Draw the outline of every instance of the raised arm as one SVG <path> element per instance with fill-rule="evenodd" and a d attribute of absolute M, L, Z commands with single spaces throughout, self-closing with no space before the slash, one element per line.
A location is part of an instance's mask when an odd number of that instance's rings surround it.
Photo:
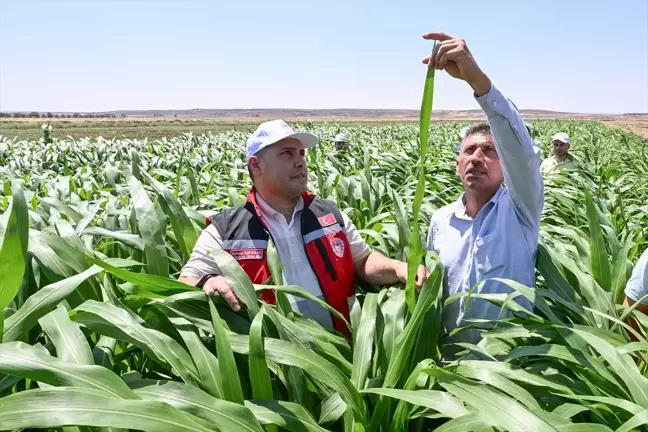
<path fill-rule="evenodd" d="M 476 98 L 487 117 L 501 163 L 505 182 L 520 219 L 526 225 L 532 228 L 539 228 L 540 220 L 544 201 L 542 177 L 540 171 L 540 155 L 539 148 L 535 146 L 516 107 L 492 84 L 489 92 Z"/>
<path fill-rule="evenodd" d="M 520 220 L 526 225 L 538 229 L 543 205 L 543 183 L 539 167 L 540 154 L 528 132 L 515 106 L 493 85 L 488 77 L 479 67 L 463 39 L 457 39 L 442 33 L 428 33 L 422 37 L 431 40 L 437 40 L 438 44 L 431 56 L 424 58 L 423 62 L 434 68 L 445 71 L 455 78 L 466 81 L 472 88 L 478 102 L 487 116 L 501 163 L 505 181 Z"/>

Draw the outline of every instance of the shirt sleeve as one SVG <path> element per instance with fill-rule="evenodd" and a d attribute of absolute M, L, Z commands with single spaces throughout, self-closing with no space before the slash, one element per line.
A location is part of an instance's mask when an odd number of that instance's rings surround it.
<path fill-rule="evenodd" d="M 487 117 L 493 136 L 502 167 L 505 182 L 515 207 L 518 216 L 523 224 L 533 229 L 539 229 L 542 210 L 544 202 L 544 188 L 543 181 L 540 171 L 540 151 L 529 134 L 520 115 L 514 106 L 493 84 L 491 90 L 485 95 L 476 98 Z"/>
<path fill-rule="evenodd" d="M 639 302 L 643 304 L 648 304 L 648 298 L 641 299 L 648 294 L 648 249 L 642 255 L 633 270 L 632 275 L 626 286 L 625 293 L 628 298 L 636 302 Z"/>
<path fill-rule="evenodd" d="M 434 218 L 432 218 L 430 222 L 427 239 L 427 250 L 429 251 L 433 251 L 434 249 L 434 229 L 435 231 L 434 222 Z"/>
<path fill-rule="evenodd" d="M 211 253 L 213 250 L 222 249 L 222 239 L 219 232 L 214 225 L 210 225 L 204 229 L 198 239 L 190 257 L 181 272 L 181 276 L 194 277 L 201 277 L 206 274 L 222 274 L 219 268 Z"/>
<path fill-rule="evenodd" d="M 341 212 L 344 223 L 344 227 L 347 238 L 351 248 L 351 251 L 354 262 L 356 262 L 364 258 L 371 253 L 371 250 L 359 233 L 357 229 L 346 213 Z"/>

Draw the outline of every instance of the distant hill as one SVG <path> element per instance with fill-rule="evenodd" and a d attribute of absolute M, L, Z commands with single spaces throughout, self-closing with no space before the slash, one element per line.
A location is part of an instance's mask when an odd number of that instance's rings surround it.
<path fill-rule="evenodd" d="M 102 115 L 113 115 L 117 117 L 146 118 L 154 117 L 173 118 L 220 118 L 224 119 L 259 118 L 314 119 L 330 119 L 403 120 L 419 120 L 419 110 L 391 109 L 190 109 L 188 110 L 122 110 L 92 113 Z M 527 119 L 544 119 L 575 118 L 603 120 L 611 120 L 620 116 L 613 114 L 585 114 L 533 109 L 522 109 L 521 114 Z M 433 118 L 439 120 L 457 120 L 479 118 L 485 117 L 480 109 L 470 110 L 434 110 Z M 647 114 L 636 113 L 624 114 L 624 116 L 642 116 Z"/>
<path fill-rule="evenodd" d="M 278 118 L 295 121 L 321 120 L 342 121 L 417 121 L 419 117 L 419 110 L 391 109 L 295 109 L 280 108 L 276 109 L 199 109 L 177 110 L 124 110 L 76 113 L 72 112 L 58 112 L 48 113 L 48 117 L 55 115 L 75 116 L 112 117 L 119 119 L 195 119 L 218 120 L 231 121 L 273 119 Z M 587 114 L 534 109 L 522 109 L 521 113 L 525 120 L 574 119 L 583 119 L 607 121 L 629 119 L 648 119 L 648 113 L 604 114 Z M 479 108 L 469 110 L 435 110 L 432 116 L 433 120 L 473 120 L 486 118 Z M 9 111 L 4 114 L 14 114 Z M 42 113 L 42 119 L 46 116 Z"/>

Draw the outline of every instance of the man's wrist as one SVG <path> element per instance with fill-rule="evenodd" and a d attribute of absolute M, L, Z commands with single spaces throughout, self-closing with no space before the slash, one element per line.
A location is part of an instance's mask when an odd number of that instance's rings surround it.
<path fill-rule="evenodd" d="M 200 278 L 196 284 L 195 286 L 198 288 L 203 288 L 209 279 L 219 276 L 218 274 L 212 274 L 206 274 L 200 277 Z"/>
<path fill-rule="evenodd" d="M 492 85 L 491 80 L 485 74 L 481 73 L 478 77 L 468 83 L 474 91 L 476 97 L 480 97 L 485 95 L 489 93 L 491 89 Z"/>

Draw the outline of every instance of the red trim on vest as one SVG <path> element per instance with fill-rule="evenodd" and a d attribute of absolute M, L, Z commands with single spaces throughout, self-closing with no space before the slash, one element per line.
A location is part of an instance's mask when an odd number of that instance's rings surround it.
<path fill-rule="evenodd" d="M 315 273 L 326 301 L 350 322 L 350 316 L 348 302 L 348 298 L 355 294 L 355 270 L 350 245 L 343 229 L 334 233 L 324 235 L 318 239 L 309 242 L 305 247 L 309 262 Z M 263 259 L 242 259 L 237 261 L 255 284 L 262 284 L 267 282 L 271 274 L 267 259 L 267 251 L 263 249 Z M 257 202 L 255 188 L 252 188 L 248 194 L 246 202 L 252 204 L 256 215 L 267 228 Z M 335 329 L 351 339 L 351 333 L 346 324 L 339 318 L 332 316 Z M 276 294 L 274 290 L 265 290 L 259 297 L 267 303 L 276 305 Z M 302 195 L 305 209 L 309 206 L 316 196 L 307 192 Z M 329 214 L 319 216 L 323 221 L 328 223 L 333 215 Z M 207 227 L 211 223 L 208 218 L 206 223 Z"/>

